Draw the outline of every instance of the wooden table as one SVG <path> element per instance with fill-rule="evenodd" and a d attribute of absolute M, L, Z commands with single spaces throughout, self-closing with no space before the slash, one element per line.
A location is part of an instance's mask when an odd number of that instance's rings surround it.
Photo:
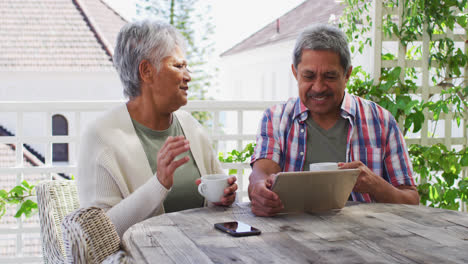
<path fill-rule="evenodd" d="M 468 213 L 417 206 L 385 204 L 363 204 L 349 203 L 345 208 L 318 214 L 306 214 L 284 215 L 272 217 L 256 217 L 252 214 L 248 202 L 228 208 L 215 207 L 195 209 L 161 215 L 144 221 L 131 227 L 124 235 L 123 242 L 125 248 L 138 263 L 362 263 L 468 263 Z M 238 220 L 259 228 L 262 232 L 261 236 L 239 237 L 232 237 L 213 228 L 213 223 Z"/>

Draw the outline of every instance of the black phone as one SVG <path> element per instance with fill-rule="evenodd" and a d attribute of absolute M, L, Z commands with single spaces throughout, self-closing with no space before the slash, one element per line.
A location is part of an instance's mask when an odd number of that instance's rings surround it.
<path fill-rule="evenodd" d="M 243 236 L 260 235 L 261 231 L 258 229 L 242 222 L 238 221 L 234 221 L 230 222 L 216 223 L 214 226 L 215 228 L 227 233 L 233 236 L 238 237 Z"/>

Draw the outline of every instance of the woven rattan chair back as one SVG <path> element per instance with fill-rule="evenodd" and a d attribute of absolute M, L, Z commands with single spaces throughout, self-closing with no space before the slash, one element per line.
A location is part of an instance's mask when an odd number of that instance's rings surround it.
<path fill-rule="evenodd" d="M 48 181 L 42 181 L 36 186 L 36 190 L 41 231 L 41 235 L 44 263 L 64 263 L 65 259 L 65 250 L 63 242 L 61 223 L 65 216 L 79 208 L 79 203 L 76 184 L 75 181 L 65 180 L 52 180 Z"/>
<path fill-rule="evenodd" d="M 95 264 L 103 262 L 108 257 L 119 252 L 120 248 L 120 239 L 115 227 L 102 209 L 95 207 L 90 207 L 86 208 L 81 208 L 73 212 L 65 217 L 62 223 L 63 237 L 66 254 L 68 258 L 66 263 Z M 116 258 L 114 262 L 121 263 L 124 261 Z M 125 257 L 124 252 L 120 252 L 119 256 Z"/>

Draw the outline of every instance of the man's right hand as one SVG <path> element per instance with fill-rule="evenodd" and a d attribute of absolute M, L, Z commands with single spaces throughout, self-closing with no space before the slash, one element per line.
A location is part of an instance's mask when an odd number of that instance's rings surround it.
<path fill-rule="evenodd" d="M 251 204 L 251 208 L 253 213 L 258 216 L 272 216 L 277 214 L 283 209 L 283 205 L 277 194 L 271 191 L 270 189 L 273 183 L 270 177 L 264 181 L 258 182 L 252 185 L 252 189 L 250 194 Z"/>
<path fill-rule="evenodd" d="M 271 188 L 273 184 L 274 175 L 281 170 L 278 164 L 270 160 L 262 159 L 254 162 L 252 173 L 250 177 L 249 191 L 249 195 L 251 202 L 251 209 L 254 214 L 258 216 L 272 216 L 277 214 L 284 208 L 282 203 L 277 194 L 271 191 Z"/>
<path fill-rule="evenodd" d="M 189 150 L 189 141 L 182 136 L 173 137 L 169 136 L 160 150 L 157 155 L 157 171 L 156 175 L 159 181 L 166 189 L 170 189 L 173 184 L 173 179 L 174 171 L 179 167 L 189 161 L 189 157 L 188 156 L 175 160 L 177 156 Z"/>

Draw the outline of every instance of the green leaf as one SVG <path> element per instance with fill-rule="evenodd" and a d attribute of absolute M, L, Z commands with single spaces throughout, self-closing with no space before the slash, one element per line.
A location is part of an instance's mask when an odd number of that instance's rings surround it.
<path fill-rule="evenodd" d="M 406 115 L 410 114 L 412 110 L 415 106 L 419 104 L 419 102 L 420 101 L 414 100 L 410 102 L 403 107 L 404 109 L 404 111 Z"/>
<path fill-rule="evenodd" d="M 21 196 L 23 195 L 25 191 L 27 191 L 24 187 L 20 186 L 16 186 L 11 190 L 10 190 L 9 194 L 11 194 L 15 196 Z"/>
<path fill-rule="evenodd" d="M 6 207 L 5 204 L 0 202 L 0 219 L 4 214 L 5 216 L 6 211 Z"/>
<path fill-rule="evenodd" d="M 468 153 L 465 153 L 460 160 L 460 165 L 464 167 L 468 166 Z"/>
<path fill-rule="evenodd" d="M 401 71 L 401 67 L 395 67 L 390 73 L 390 75 L 391 79 L 396 80 L 398 80 L 400 76 Z"/>
<path fill-rule="evenodd" d="M 458 16 L 456 20 L 457 22 L 461 27 L 466 29 L 468 24 L 467 19 L 467 15 L 465 14 L 463 15 Z"/>
<path fill-rule="evenodd" d="M 456 198 L 458 197 L 458 192 L 456 190 L 450 189 L 445 193 L 444 198 L 445 202 L 452 203 L 454 203 Z"/>
<path fill-rule="evenodd" d="M 0 198 L 6 198 L 8 196 L 8 192 L 4 190 L 0 190 Z"/>
<path fill-rule="evenodd" d="M 382 56 L 382 60 L 395 60 L 396 58 L 393 54 L 389 53 L 384 54 Z"/>
<path fill-rule="evenodd" d="M 37 203 L 34 202 L 30 200 L 26 200 L 21 206 L 19 210 L 17 212 L 14 217 L 17 218 L 21 217 L 22 213 L 23 214 L 27 217 L 30 217 L 37 209 Z"/>
<path fill-rule="evenodd" d="M 20 183 L 28 189 L 30 189 L 30 187 L 29 183 L 25 180 L 24 180 Z"/>

